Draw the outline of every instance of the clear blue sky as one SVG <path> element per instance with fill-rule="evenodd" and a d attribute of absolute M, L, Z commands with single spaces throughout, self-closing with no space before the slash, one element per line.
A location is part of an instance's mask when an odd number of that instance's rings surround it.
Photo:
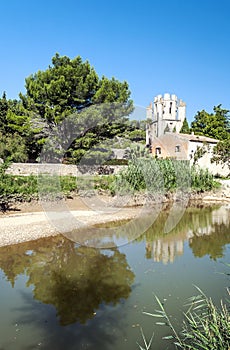
<path fill-rule="evenodd" d="M 63 1 L 45 0 L 9 0 L 2 1 L 0 6 L 1 16 L 0 28 L 1 34 L 0 95 L 5 90 L 8 98 L 18 98 L 19 92 L 24 92 L 24 81 L 27 76 L 40 70 L 46 70 L 56 52 L 73 58 L 78 55 L 90 62 L 98 74 L 128 81 L 135 105 L 146 107 L 155 95 L 167 92 L 174 93 L 187 103 L 187 117 L 190 122 L 198 110 L 204 109 L 211 113 L 214 105 L 220 104 L 230 110 L 230 0 L 123 0 L 110 1 L 100 0 L 67 0 Z"/>

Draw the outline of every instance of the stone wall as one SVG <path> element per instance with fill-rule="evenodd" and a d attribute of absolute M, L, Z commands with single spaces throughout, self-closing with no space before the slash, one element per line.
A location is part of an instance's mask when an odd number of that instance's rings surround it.
<path fill-rule="evenodd" d="M 8 168 L 7 173 L 17 175 L 23 175 L 23 176 L 43 174 L 57 174 L 61 176 L 70 175 L 75 176 L 92 175 L 96 175 L 105 173 L 108 171 L 115 174 L 125 167 L 123 166 L 81 166 L 61 164 L 51 164 L 29 163 L 12 163 L 10 167 Z"/>

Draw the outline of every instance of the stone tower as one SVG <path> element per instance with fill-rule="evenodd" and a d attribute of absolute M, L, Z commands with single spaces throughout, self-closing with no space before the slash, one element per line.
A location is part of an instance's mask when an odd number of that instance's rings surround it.
<path fill-rule="evenodd" d="M 169 93 L 165 93 L 164 96 L 160 95 L 156 96 L 147 108 L 146 114 L 148 123 L 147 122 L 146 137 L 146 144 L 150 146 L 152 137 L 158 137 L 162 136 L 165 132 L 174 132 L 179 133 L 180 130 L 183 124 L 184 120 L 186 116 L 185 111 L 186 113 L 186 104 L 182 100 L 178 100 L 177 96 L 174 94 L 170 95 Z"/>

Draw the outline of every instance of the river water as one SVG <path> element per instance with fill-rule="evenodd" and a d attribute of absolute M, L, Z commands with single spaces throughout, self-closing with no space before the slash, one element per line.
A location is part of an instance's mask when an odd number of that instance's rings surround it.
<path fill-rule="evenodd" d="M 230 286 L 229 267 L 225 264 L 230 262 L 230 206 L 198 207 L 194 206 L 188 208 L 179 222 L 170 232 L 165 233 L 164 227 L 168 214 L 168 210 L 162 210 L 153 224 L 146 232 L 127 244 L 116 247 L 105 249 L 81 246 L 62 236 L 58 236 L 12 246 L 0 248 L 0 350 L 31 350 L 35 349 L 74 350 L 78 349 L 109 350 L 130 350 L 138 349 L 137 342 L 144 346 L 141 334 L 141 327 L 148 341 L 154 332 L 153 342 L 151 349 L 176 349 L 170 340 L 163 340 L 162 337 L 170 334 L 170 330 L 165 326 L 156 325 L 157 319 L 147 315 L 143 312 L 153 313 L 158 308 L 155 297 L 156 294 L 162 302 L 175 328 L 179 331 L 186 302 L 189 297 L 199 294 L 195 286 L 200 288 L 218 304 L 220 299 L 227 296 L 226 288 Z"/>

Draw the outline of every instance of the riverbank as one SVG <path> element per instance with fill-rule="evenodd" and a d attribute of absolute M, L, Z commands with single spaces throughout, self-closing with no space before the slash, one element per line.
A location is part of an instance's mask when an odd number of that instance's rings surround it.
<path fill-rule="evenodd" d="M 77 228 L 91 226 L 92 225 L 131 219 L 153 208 L 155 204 L 166 203 L 177 201 L 184 201 L 186 206 L 190 203 L 215 204 L 230 203 L 230 180 L 221 180 L 221 188 L 212 192 L 196 193 L 191 194 L 186 198 L 182 195 L 170 195 L 158 197 L 150 196 L 146 198 L 146 194 L 138 194 L 132 197 L 112 197 L 105 194 L 92 197 L 82 197 L 78 196 L 51 204 L 47 203 L 41 203 L 37 201 L 33 201 L 29 203 L 15 203 L 11 210 L 0 216 L 1 235 L 0 236 L 0 246 L 11 245 L 44 237 L 53 236 L 61 233 L 69 232 L 73 227 Z"/>
<path fill-rule="evenodd" d="M 225 179 L 227 180 L 219 180 L 221 187 L 218 189 L 209 193 L 204 193 L 203 196 L 202 200 L 204 201 L 211 202 L 229 202 L 230 204 L 230 179 Z"/>
<path fill-rule="evenodd" d="M 76 229 L 88 226 L 90 227 L 96 224 L 101 224 L 105 223 L 131 219 L 137 215 L 139 209 L 131 208 L 124 208 L 113 212 L 86 210 L 72 210 L 67 213 L 60 213 L 56 216 L 57 220 L 53 220 L 50 216 L 50 212 L 47 213 L 43 211 L 19 213 L 15 214 L 6 214 L 0 218 L 1 231 L 0 240 L 0 246 L 22 243 L 22 242 L 35 240 L 39 238 L 58 235 L 61 230 L 64 235 L 66 227 L 66 234 L 74 225 Z"/>

